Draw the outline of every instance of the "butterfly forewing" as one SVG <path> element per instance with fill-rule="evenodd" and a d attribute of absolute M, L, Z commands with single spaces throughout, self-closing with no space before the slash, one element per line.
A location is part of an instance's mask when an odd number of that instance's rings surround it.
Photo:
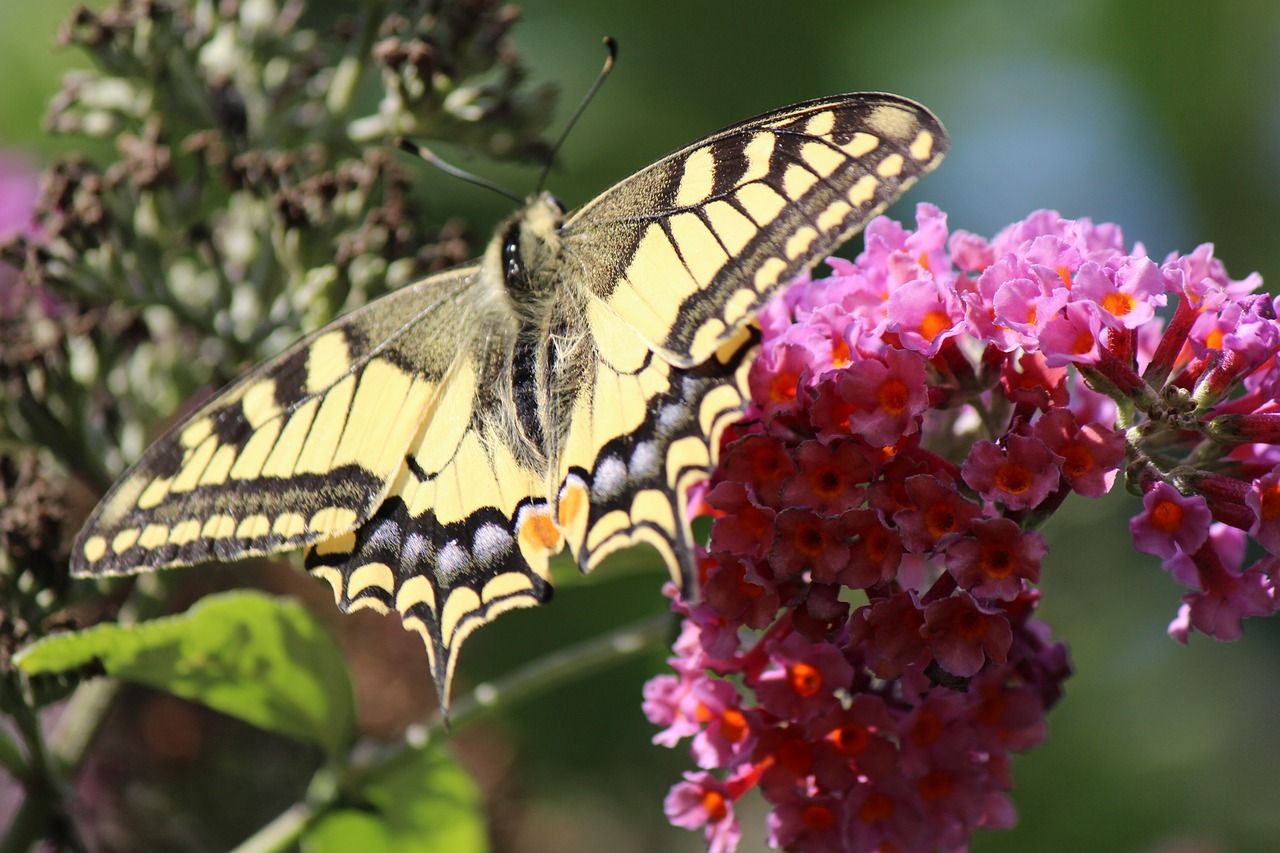
<path fill-rule="evenodd" d="M 276 358 L 240 378 L 156 442 L 114 486 L 92 514 L 75 543 L 72 570 L 81 575 L 113 575 L 216 559 L 227 560 L 299 547 L 355 528 L 374 513 L 402 468 L 404 455 L 436 397 L 447 390 L 445 380 L 458 345 L 477 269 L 470 267 L 432 278 L 388 296 L 307 337 Z M 423 339 L 455 341 L 442 351 L 422 346 Z"/>
<path fill-rule="evenodd" d="M 809 101 L 751 119 L 678 151 L 605 192 L 568 221 L 564 229 L 566 248 L 595 300 L 590 311 L 596 338 L 611 336 L 618 321 L 629 324 L 666 360 L 681 366 L 703 363 L 783 284 L 821 261 L 942 159 L 947 136 L 935 118 L 919 104 L 891 95 L 861 94 Z"/>

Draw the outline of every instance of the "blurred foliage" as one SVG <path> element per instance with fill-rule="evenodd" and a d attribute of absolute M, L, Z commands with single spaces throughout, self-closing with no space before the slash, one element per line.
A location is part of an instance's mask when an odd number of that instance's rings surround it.
<path fill-rule="evenodd" d="M 44 134 L 39 122 L 64 70 L 86 65 L 83 51 L 50 48 L 74 0 L 0 4 L 0 146 L 23 148 L 39 161 L 78 151 L 85 155 L 54 170 L 64 203 L 102 216 L 101 232 L 50 231 L 67 242 L 63 254 L 16 260 L 45 267 L 55 311 L 0 326 L 10 361 L 0 358 L 3 400 L 36 389 L 40 406 L 0 415 L 0 553 L 5 553 L 0 662 L 31 637 L 97 613 L 68 590 L 59 552 L 94 496 L 191 395 L 214 386 L 334 313 L 435 266 L 465 257 L 509 204 L 386 155 L 379 136 L 410 128 L 454 159 L 519 189 L 533 185 L 533 170 L 486 159 L 537 160 L 550 91 L 526 83 L 511 55 L 570 94 L 583 91 L 597 66 L 599 36 L 612 33 L 622 44 L 620 67 L 567 144 L 550 184 L 571 206 L 696 135 L 790 101 L 855 89 L 893 90 L 926 102 L 947 124 L 955 144 L 947 162 L 907 199 L 938 202 L 955 226 L 987 233 L 1039 206 L 1119 222 L 1157 256 L 1210 239 L 1236 276 L 1254 269 L 1280 281 L 1280 104 L 1273 98 L 1280 11 L 1274 4 L 1099 0 L 1031 9 L 998 0 L 866 2 L 645 4 L 525 0 L 520 26 L 490 4 L 457 3 L 451 43 L 374 30 L 365 54 L 360 20 L 397 9 L 406 23 L 427 3 L 311 1 L 291 28 L 257 18 L 249 49 L 281 51 L 282 62 L 262 77 L 212 48 L 231 3 L 198 2 L 207 23 L 182 35 L 187 68 L 206 95 L 158 126 L 128 112 L 156 94 L 152 70 L 107 65 L 68 82 L 99 99 L 93 111 L 60 102 L 53 120 L 110 125 L 95 138 Z M 1121 495 L 1075 506 L 1050 527 L 1042 613 L 1070 643 L 1078 672 L 1051 718 L 1049 743 L 1015 765 L 1019 828 L 976 840 L 975 850 L 1268 850 L 1280 830 L 1272 795 L 1280 749 L 1274 714 L 1280 700 L 1280 627 L 1259 622 L 1240 644 L 1176 646 L 1163 635 L 1178 592 L 1151 560 L 1133 555 L 1123 517 L 1133 508 Z M 642 658 L 457 730 L 450 744 L 480 785 L 495 847 L 510 851 L 700 849 L 699 839 L 666 826 L 660 800 L 684 767 L 684 756 L 655 748 L 638 704 L 641 680 L 664 665 L 656 649 Z M 303 794 L 318 758 L 293 744 L 144 690 L 124 690 L 105 720 L 76 788 L 106 847 L 137 847 L 137 826 L 189 849 L 227 847 Z M 472 639 L 457 689 L 567 643 L 661 608 L 658 562 L 644 549 L 611 561 L 587 583 L 562 589 L 551 607 L 514 613 Z M 350 660 L 362 732 L 393 735 L 425 708 L 426 662 L 400 627 L 367 613 L 334 619 L 327 597 L 262 566 L 170 581 L 175 609 L 206 586 L 250 578 L 311 596 Z M 479 20 L 501 29 L 497 65 L 483 68 L 485 38 L 469 27 Z M 426 97 L 441 68 L 470 94 Z M 349 91 L 345 123 L 317 118 Z M 262 269 L 246 261 L 259 248 L 273 259 Z M 106 77 L 128 81 L 116 102 Z M 209 234 L 189 229 L 213 210 Z M 212 129 L 223 139 L 221 151 L 200 138 Z M 157 196 L 178 194 L 183 203 L 158 207 Z M 65 694 L 68 685 L 49 684 L 45 700 Z M 311 63 L 311 85 L 290 84 Z M 120 240 L 141 222 L 138 246 Z"/>

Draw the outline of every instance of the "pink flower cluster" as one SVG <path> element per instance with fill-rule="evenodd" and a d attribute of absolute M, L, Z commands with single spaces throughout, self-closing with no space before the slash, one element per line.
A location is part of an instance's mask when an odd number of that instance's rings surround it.
<path fill-rule="evenodd" d="M 1278 560 L 1270 555 L 1242 570 L 1246 532 L 1273 554 L 1280 553 L 1280 418 L 1275 303 L 1253 294 L 1261 280 L 1230 281 L 1208 245 L 1156 265 L 1139 245 L 1127 251 L 1118 228 L 1041 211 L 987 239 L 949 229 L 940 210 L 921 204 L 914 232 L 884 217 L 866 227 L 865 250 L 854 263 L 832 258 L 830 277 L 799 282 L 762 312 L 763 344 L 751 374 L 752 411 L 726 437 L 719 466 L 693 508 L 715 518 L 701 568 L 699 603 L 672 602 L 684 619 L 670 674 L 649 681 L 643 705 L 664 746 L 689 738 L 697 766 L 669 794 L 665 810 L 674 825 L 704 830 L 711 851 L 733 851 L 741 834 L 733 806 L 748 790 L 759 790 L 770 805 L 769 844 L 811 852 L 966 848 L 974 831 L 1012 826 L 1010 754 L 1039 744 L 1069 668 L 1065 649 L 1034 616 L 1044 541 L 1036 531 L 1072 492 L 1097 497 L 1109 491 L 1119 470 L 1146 496 L 1132 527 L 1138 549 L 1161 556 L 1174 577 L 1192 589 L 1170 631 L 1182 640 L 1192 628 L 1225 640 L 1238 635 L 1240 619 L 1277 610 Z M 1155 312 L 1172 298 L 1178 302 L 1167 329 Z"/>

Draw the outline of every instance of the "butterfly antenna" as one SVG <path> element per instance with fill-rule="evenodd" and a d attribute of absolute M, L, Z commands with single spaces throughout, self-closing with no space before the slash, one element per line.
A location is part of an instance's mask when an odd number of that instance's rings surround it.
<path fill-rule="evenodd" d="M 401 137 L 398 144 L 399 148 L 418 157 L 431 165 L 452 176 L 467 182 L 493 191 L 513 201 L 518 205 L 523 203 L 522 199 L 507 189 L 489 180 L 466 171 L 443 160 L 429 149 Z"/>
<path fill-rule="evenodd" d="M 608 53 L 604 63 L 598 75 L 580 102 L 561 134 L 552 147 L 536 187 L 535 195 L 542 191 L 551 168 L 555 161 L 555 157 L 579 118 L 613 68 L 616 61 L 618 49 L 616 40 L 609 36 L 605 36 L 603 41 Z"/>

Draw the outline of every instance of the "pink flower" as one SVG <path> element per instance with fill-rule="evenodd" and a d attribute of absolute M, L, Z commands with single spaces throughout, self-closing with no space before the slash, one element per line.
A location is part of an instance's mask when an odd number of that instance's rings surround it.
<path fill-rule="evenodd" d="M 1079 428 L 1075 415 L 1068 409 L 1057 408 L 1046 412 L 1035 424 L 1033 434 L 1063 460 L 1061 470 L 1076 492 L 1089 497 L 1099 497 L 1109 492 L 1125 453 L 1125 440 L 1122 434 L 1095 422 Z"/>
<path fill-rule="evenodd" d="M 828 643 L 811 643 L 797 635 L 793 634 L 769 648 L 770 667 L 762 673 L 754 686 L 757 698 L 764 709 L 782 718 L 799 722 L 807 721 L 839 706 L 834 691 L 846 688 L 851 683 L 853 672 L 839 648 Z"/>
<path fill-rule="evenodd" d="M 806 507 L 825 514 L 838 513 L 855 507 L 862 503 L 865 489 L 862 485 L 870 481 L 873 471 L 857 443 L 848 439 L 835 441 L 825 445 L 817 441 L 805 441 L 795 450 L 794 457 L 798 470 L 783 489 L 782 502 L 787 506 Z"/>
<path fill-rule="evenodd" d="M 946 550 L 947 567 L 960 587 L 979 597 L 1013 600 L 1023 591 L 1025 581 L 1034 583 L 1039 581 L 1040 562 L 1047 550 L 1044 539 L 1034 531 L 1023 532 L 1016 523 L 1006 518 L 976 520 L 972 526 L 972 535 L 953 542 Z"/>
<path fill-rule="evenodd" d="M 892 445 L 918 430 L 918 419 L 927 405 L 924 362 L 919 355 L 904 350 L 888 349 L 883 356 L 884 360 L 868 359 L 853 363 L 838 382 L 839 394 L 854 408 L 848 417 L 849 429 L 875 447 Z"/>
<path fill-rule="evenodd" d="M 1010 510 L 1028 509 L 1037 505 L 1059 484 L 1061 459 L 1039 439 L 1014 434 L 1007 437 L 1006 445 L 1003 449 L 993 442 L 985 441 L 975 443 L 964 463 L 962 473 L 965 482 L 988 500 L 997 501 Z"/>
<path fill-rule="evenodd" d="M 1116 328 L 1132 329 L 1149 323 L 1153 317 L 1155 307 L 1164 305 L 1166 300 L 1164 281 L 1158 268 L 1148 257 L 1126 259 L 1116 271 L 1106 269 L 1095 263 L 1087 263 L 1081 266 L 1073 279 L 1072 296 L 1076 299 L 1086 299 L 1098 307 L 1100 316 L 1106 325 Z"/>
<path fill-rule="evenodd" d="M 713 527 L 710 547 L 713 552 L 760 558 L 766 555 L 774 537 L 774 509 L 756 504 L 750 487 L 738 481 L 726 480 L 716 485 L 705 497 L 707 504 L 721 514 L 721 522 Z"/>
<path fill-rule="evenodd" d="M 741 836 L 741 831 L 733 811 L 733 801 L 726 785 L 707 772 L 684 772 L 684 781 L 673 786 L 664 803 L 664 811 L 669 821 L 674 825 L 689 829 L 705 828 L 704 833 L 709 853 L 732 853 L 736 848 Z"/>
<path fill-rule="evenodd" d="M 967 677 L 977 674 L 986 659 L 998 664 L 1004 662 L 1012 642 L 1012 634 L 1008 620 L 1001 610 L 983 606 L 967 593 L 960 591 L 953 595 L 925 607 L 925 633 L 934 657 L 946 672 L 959 677 Z"/>
<path fill-rule="evenodd" d="M 776 535 L 768 562 L 777 576 L 796 575 L 810 569 L 815 580 L 822 582 L 834 581 L 849 561 L 850 553 L 848 545 L 840 535 L 837 526 L 825 518 L 807 510 L 787 509 L 778 514 L 776 521 Z"/>
<path fill-rule="evenodd" d="M 928 552 L 948 540 L 964 533 L 981 509 L 960 495 L 952 484 L 931 475 L 916 475 L 907 478 L 904 485 L 909 505 L 893 514 L 893 520 L 900 532 L 903 543 L 908 549 L 917 552 Z"/>
<path fill-rule="evenodd" d="M 665 744 L 691 737 L 694 762 L 717 775 L 689 773 L 667 801 L 676 824 L 705 828 L 712 846 L 737 842 L 730 804 L 755 786 L 769 805 L 768 836 L 776 846 L 815 851 L 965 850 L 976 831 L 1013 825 L 1011 754 L 1039 745 L 1070 668 L 1065 648 L 1035 616 L 1044 541 L 1035 530 L 1073 493 L 1099 497 L 1121 472 L 1146 491 L 1143 512 L 1132 523 L 1134 538 L 1190 590 L 1169 633 L 1184 642 L 1192 629 L 1226 640 L 1239 635 L 1242 620 L 1280 607 L 1280 558 L 1271 555 L 1243 569 L 1248 532 L 1273 551 L 1280 536 L 1280 389 L 1280 300 L 1251 295 L 1259 280 L 1232 281 L 1207 246 L 1156 267 L 1139 245 L 1127 250 L 1119 228 L 1040 210 L 991 239 L 949 230 L 940 210 L 921 204 L 914 231 L 884 218 L 867 225 L 864 251 L 852 262 L 832 258 L 828 277 L 798 282 L 761 312 L 762 348 L 751 374 L 752 406 L 727 440 L 710 490 L 693 505 L 714 516 L 708 552 L 699 556 L 701 602 L 671 604 L 685 619 L 668 675 L 650 682 L 644 705 Z M 1166 329 L 1153 312 L 1173 293 L 1179 301 Z"/>
<path fill-rule="evenodd" d="M 1274 555 L 1280 555 L 1280 468 L 1276 468 L 1262 477 L 1253 481 L 1251 488 L 1245 499 L 1248 506 L 1254 513 L 1255 521 L 1249 531 L 1265 549 Z"/>
<path fill-rule="evenodd" d="M 912 664 L 925 664 L 929 657 L 928 646 L 922 634 L 925 624 L 925 616 L 913 592 L 904 591 L 858 609 L 850 625 L 850 646 L 859 650 L 865 656 L 867 665 L 877 676 L 886 679 L 897 678 Z"/>
<path fill-rule="evenodd" d="M 1135 546 L 1140 551 L 1165 558 L 1173 557 L 1177 549 L 1194 554 L 1207 539 L 1212 518 L 1205 499 L 1199 495 L 1185 496 L 1172 486 L 1162 481 L 1154 484 L 1143 496 L 1144 511 L 1131 520 L 1130 527 Z"/>

